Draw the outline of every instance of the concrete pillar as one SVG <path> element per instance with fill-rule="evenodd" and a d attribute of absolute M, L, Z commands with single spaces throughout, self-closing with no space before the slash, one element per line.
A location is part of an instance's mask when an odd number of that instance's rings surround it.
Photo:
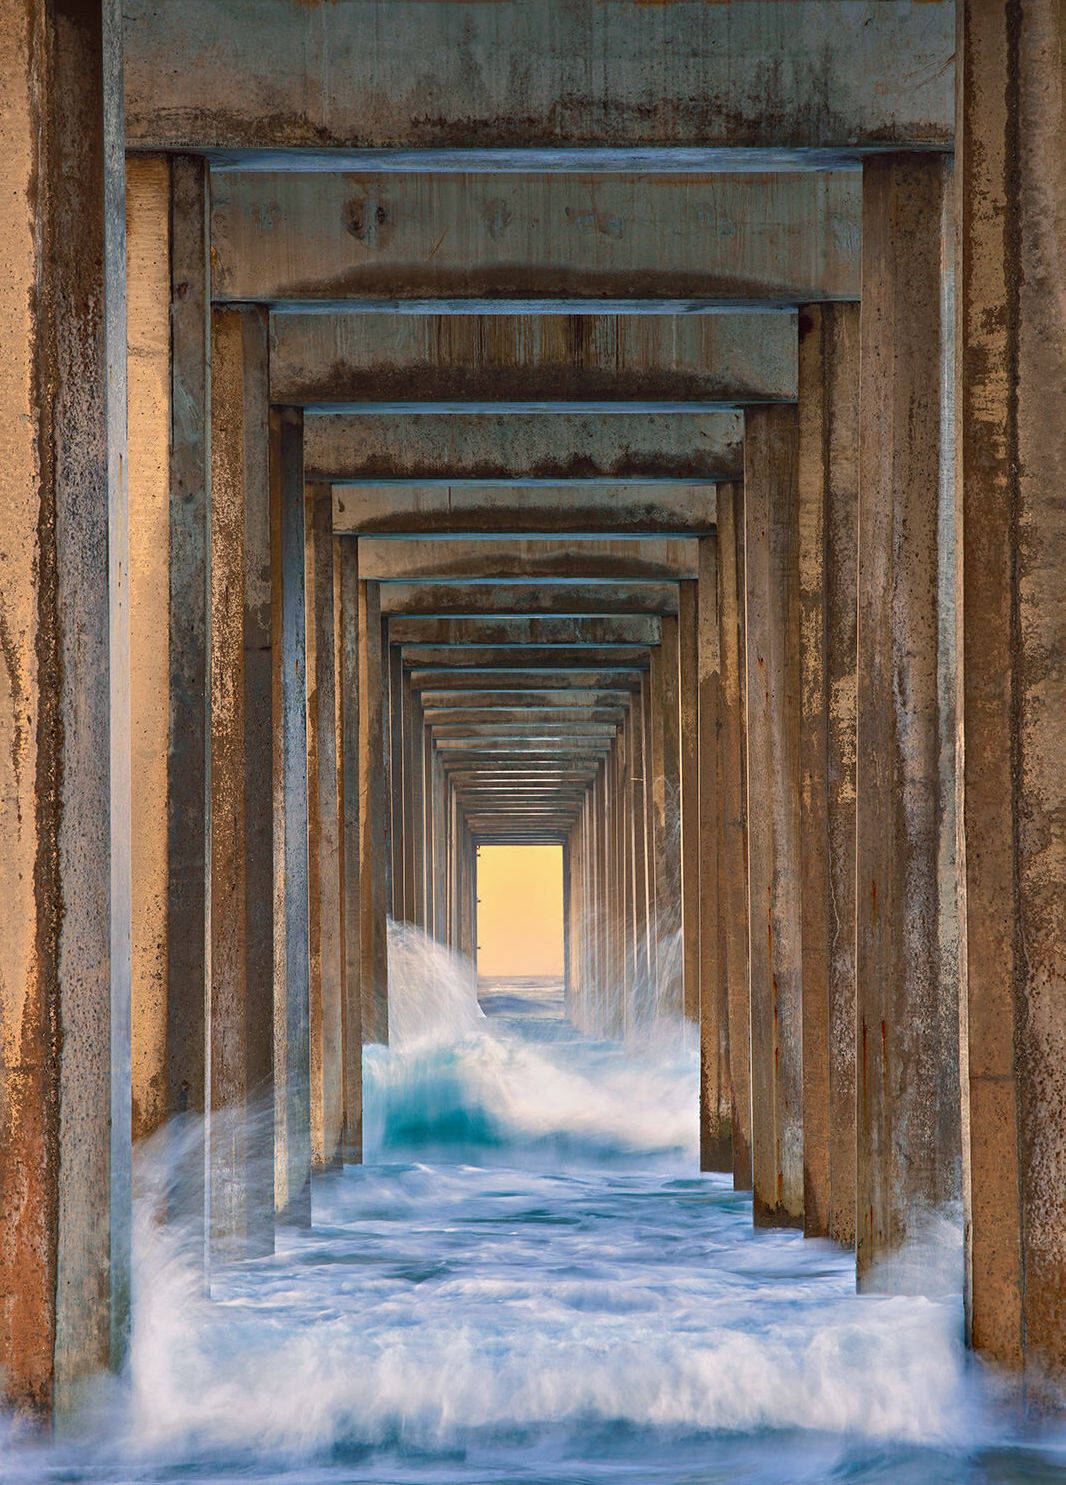
<path fill-rule="evenodd" d="M 1061 260 L 1064 220 L 1063 104 L 1059 78 L 1065 39 L 1061 7 L 1046 0 L 1020 7 L 962 0 L 958 10 L 961 57 L 957 175 L 960 260 L 958 506 L 960 545 L 966 928 L 964 969 L 968 984 L 968 1121 L 969 1329 L 974 1346 L 996 1363 L 1023 1370 L 1029 1392 L 1040 1402 L 1044 1377 L 1061 1381 L 1066 1361 L 1066 1109 L 1062 1071 L 1066 1064 L 1066 773 L 1062 756 L 1066 727 L 1066 614 L 1062 602 L 1066 554 L 1066 476 L 1062 410 L 1064 325 Z"/>
<path fill-rule="evenodd" d="M 680 864 L 683 1000 L 685 1018 L 694 1024 L 700 1023 L 701 899 L 699 732 L 700 701 L 698 581 L 687 579 L 679 583 L 679 611 L 678 626 L 679 668 Z"/>
<path fill-rule="evenodd" d="M 798 504 L 796 408 L 781 406 L 748 410 L 745 425 L 745 554 L 747 685 L 747 757 L 753 1190 L 753 1214 L 758 1225 L 800 1225 L 803 1211 L 802 1066 L 802 977 L 800 921 Z"/>
<path fill-rule="evenodd" d="M 309 1057 L 310 998 L 308 860 L 308 799 L 305 622 L 305 491 L 303 461 L 303 418 L 300 409 L 277 407 L 270 412 L 270 465 L 275 609 L 278 616 L 274 632 L 275 699 L 279 718 L 280 776 L 275 792 L 275 877 L 281 877 L 281 888 L 275 895 L 275 913 L 282 918 L 276 936 L 274 1031 L 275 1065 L 275 1206 L 281 1222 L 309 1226 L 311 1215 L 310 1180 L 311 1167 Z"/>
<path fill-rule="evenodd" d="M 332 530 L 332 488 L 327 484 L 312 481 L 307 488 L 306 534 L 307 542 L 306 584 L 309 805 L 309 917 L 311 940 L 311 991 L 310 1054 L 312 1165 L 317 1170 L 341 1164 L 344 1089 L 343 1048 L 343 948 L 341 937 L 340 821 L 337 762 L 334 584 L 334 540 Z"/>
<path fill-rule="evenodd" d="M 861 1283 L 896 1282 L 873 1267 L 897 1249 L 916 1222 L 959 1191 L 958 1055 L 942 1019 L 939 929 L 939 841 L 941 806 L 938 671 L 938 502 L 940 463 L 942 161 L 939 156 L 885 155 L 864 165 L 863 276 L 860 347 L 860 445 L 858 599 L 856 962 L 857 1002 L 857 1266 Z"/>
<path fill-rule="evenodd" d="M 334 621 L 338 625 L 340 726 L 338 769 L 340 773 L 343 924 L 344 1133 L 342 1155 L 344 1163 L 362 1162 L 362 1052 L 363 1034 L 361 1000 L 361 882 L 359 776 L 359 737 L 358 612 L 359 605 L 358 544 L 351 538 L 337 541 L 339 562 L 338 600 Z"/>
<path fill-rule="evenodd" d="M 170 787 L 168 793 L 168 1111 L 189 1125 L 174 1145 L 175 1161 L 169 1184 L 169 1215 L 204 1232 L 204 1150 L 202 1140 L 207 1052 L 209 830 L 208 826 L 209 728 L 210 386 L 209 178 L 205 160 L 177 155 L 171 162 L 171 250 L 170 629 Z"/>
<path fill-rule="evenodd" d="M 211 440 L 211 645 L 210 1112 L 211 1253 L 220 1258 L 236 1258 L 273 1249 L 272 1118 L 258 1104 L 271 1096 L 273 951 L 271 791 L 262 788 L 262 757 L 269 752 L 272 727 L 269 527 L 267 315 L 259 309 L 221 309 L 212 312 Z M 256 1118 L 246 1117 L 254 1102 Z"/>
<path fill-rule="evenodd" d="M 662 621 L 661 659 L 662 745 L 662 853 L 657 866 L 658 931 L 661 943 L 665 940 L 665 952 L 660 955 L 659 965 L 661 1006 L 669 1015 L 678 1016 L 685 1014 L 682 921 L 680 678 L 680 626 L 678 616 L 664 615 Z"/>
<path fill-rule="evenodd" d="M 630 695 L 628 713 L 631 761 L 629 798 L 627 802 L 628 828 L 632 842 L 632 868 L 631 881 L 633 936 L 633 1016 L 638 1019 L 640 1005 L 650 982 L 647 858 L 648 846 L 646 833 L 647 813 L 645 804 L 646 764 L 644 749 L 645 726 L 644 703 L 647 681 L 646 673 L 642 678 L 639 691 Z"/>
<path fill-rule="evenodd" d="M 170 267 L 170 164 L 165 156 L 131 156 L 127 164 L 126 191 L 130 533 L 130 602 L 132 906 L 132 1105 L 134 1142 L 154 1133 L 164 1125 L 168 1116 L 167 1021 L 168 838 L 166 800 L 169 784 L 169 613 Z"/>
<path fill-rule="evenodd" d="M 402 652 L 398 645 L 388 644 L 386 651 L 388 658 L 388 727 L 389 749 L 388 759 L 390 815 L 391 915 L 397 923 L 407 921 L 408 910 L 404 855 L 404 827 L 403 710 L 402 687 Z"/>
<path fill-rule="evenodd" d="M 700 1169 L 730 1171 L 733 1167 L 731 1136 L 732 1093 L 729 1060 L 729 1033 L 727 987 L 719 966 L 719 811 L 718 764 L 720 692 L 717 561 L 717 542 L 715 536 L 700 537 L 697 628 L 697 796 L 694 806 L 697 812 L 696 848 L 698 869 L 700 928 L 699 942 L 700 1110 Z"/>
<path fill-rule="evenodd" d="M 130 1015 L 129 710 L 126 466 L 126 360 L 121 19 L 115 6 L 5 5 L 0 33 L 0 187 L 5 202 L 0 283 L 0 405 L 5 486 L 0 509 L 0 584 L 5 663 L 0 681 L 0 823 L 4 844 L 0 869 L 0 1012 L 5 1030 L 0 1071 L 0 1356 L 5 1396 L 19 1409 L 43 1417 L 70 1407 L 81 1380 L 122 1357 L 129 1273 Z"/>
<path fill-rule="evenodd" d="M 734 1188 L 751 1189 L 751 1098 L 746 756 L 746 703 L 744 517 L 744 487 L 737 483 L 718 486 L 717 549 L 718 641 L 720 673 L 717 763 L 718 815 L 718 973 L 727 1005 L 731 1105 L 730 1118 Z"/>
<path fill-rule="evenodd" d="M 387 942 L 387 803 L 385 795 L 383 672 L 379 584 L 360 580 L 358 598 L 359 747 L 361 911 L 361 1001 L 364 1033 L 380 1043 L 388 1041 Z"/>
<path fill-rule="evenodd" d="M 856 593 L 858 464 L 858 370 L 859 312 L 856 304 L 814 305 L 802 310 L 799 321 L 799 452 L 798 456 L 801 710 L 800 725 L 802 882 L 804 1227 L 807 1236 L 829 1236 L 849 1246 L 854 1242 L 855 1094 L 855 988 L 854 965 Z"/>

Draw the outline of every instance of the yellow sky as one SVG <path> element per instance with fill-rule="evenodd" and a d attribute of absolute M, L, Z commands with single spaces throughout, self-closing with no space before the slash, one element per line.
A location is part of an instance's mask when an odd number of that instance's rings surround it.
<path fill-rule="evenodd" d="M 478 971 L 481 976 L 562 976 L 564 969 L 563 940 L 562 846 L 483 846 L 479 850 L 477 887 Z"/>

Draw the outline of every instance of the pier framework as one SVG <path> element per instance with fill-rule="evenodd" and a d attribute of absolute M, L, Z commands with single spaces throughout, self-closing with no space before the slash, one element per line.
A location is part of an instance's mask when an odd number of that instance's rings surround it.
<path fill-rule="evenodd" d="M 892 1261 L 938 1211 L 962 1202 L 969 1338 L 1038 1397 L 1066 1371 L 1066 600 L 1066 175 L 1062 89 L 1066 12 L 1056 0 L 667 0 L 418 0 L 264 1 L 0 0 L 0 837 L 0 1370 L 11 1403 L 47 1418 L 123 1355 L 129 1308 L 131 1160 L 150 1136 L 171 1150 L 163 1220 L 182 1223 L 209 1265 L 272 1250 L 276 1223 L 309 1224 L 315 1174 L 362 1157 L 362 1044 L 388 1040 L 388 919 L 475 957 L 478 845 L 551 842 L 563 846 L 568 1012 L 583 1032 L 635 1038 L 664 1014 L 699 1027 L 701 1163 L 752 1193 L 753 1220 L 854 1246 L 859 1284 L 892 1288 L 909 1269 Z"/>

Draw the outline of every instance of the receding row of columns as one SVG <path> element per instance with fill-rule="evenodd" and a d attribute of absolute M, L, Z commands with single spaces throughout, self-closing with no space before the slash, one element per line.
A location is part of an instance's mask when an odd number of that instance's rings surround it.
<path fill-rule="evenodd" d="M 570 1005 L 579 1024 L 602 1034 L 638 1033 L 648 1003 L 700 1022 L 702 1162 L 752 1189 L 755 1218 L 855 1243 L 860 1281 L 872 1284 L 925 1214 L 963 1196 L 971 1336 L 986 1354 L 1039 1378 L 1066 1366 L 1065 828 L 1061 358 L 1062 104 L 1043 76 L 1063 45 L 1056 8 L 962 4 L 957 175 L 940 155 L 884 153 L 863 165 L 862 305 L 815 305 L 800 313 L 798 402 L 745 410 L 743 480 L 719 481 L 715 518 L 634 674 L 607 745 L 529 751 L 531 772 L 596 755 L 544 809 L 513 812 L 507 838 L 565 842 Z M 382 593 L 400 582 L 360 573 L 359 538 L 337 534 L 331 472 L 306 465 L 303 409 L 270 401 L 268 312 L 258 305 L 212 306 L 209 167 L 185 154 L 131 161 L 123 253 L 123 143 L 116 7 L 14 6 L 2 36 L 4 201 L 0 387 L 8 493 L 0 520 L 3 667 L 0 1174 L 0 1355 L 10 1396 L 41 1413 L 72 1404 L 82 1380 L 122 1357 L 128 1301 L 132 1140 L 167 1131 L 167 1217 L 188 1225 L 209 1261 L 270 1250 L 275 1221 L 308 1222 L 312 1173 L 360 1157 L 362 1043 L 388 1037 L 388 913 L 471 955 L 476 945 L 476 840 L 494 838 L 502 807 L 484 794 L 485 749 L 448 750 L 428 714 L 434 666 L 407 665 Z M 345 433 L 342 418 L 315 446 L 324 461 Z M 729 417 L 716 423 L 716 457 L 730 449 Z"/>

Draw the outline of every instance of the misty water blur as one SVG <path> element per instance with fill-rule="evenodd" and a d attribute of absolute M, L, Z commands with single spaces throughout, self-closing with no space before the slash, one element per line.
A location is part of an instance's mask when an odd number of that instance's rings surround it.
<path fill-rule="evenodd" d="M 313 1231 L 280 1230 L 275 1256 L 216 1269 L 209 1300 L 183 1235 L 154 1221 L 168 1173 L 156 1150 L 142 1151 L 137 1212 L 135 1319 L 128 1374 L 97 1389 L 68 1435 L 47 1447 L 0 1439 L 2 1480 L 137 1481 L 439 1482 L 443 1485 L 575 1485 L 579 1482 L 999 1482 L 1066 1478 L 1066 1458 L 1053 1439 L 1023 1448 L 961 1343 L 961 1298 L 855 1296 L 851 1257 L 793 1232 L 754 1232 L 748 1196 L 697 1170 L 698 1051 L 692 1031 L 668 1017 L 648 1018 L 627 1044 L 578 1034 L 565 1018 L 558 986 L 499 986 L 479 1004 L 473 967 L 411 929 L 390 929 L 390 1047 L 365 1048 L 365 1165 L 323 1179 L 315 1189 Z M 901 1262 L 958 1274 L 957 1224 L 946 1217 Z"/>

